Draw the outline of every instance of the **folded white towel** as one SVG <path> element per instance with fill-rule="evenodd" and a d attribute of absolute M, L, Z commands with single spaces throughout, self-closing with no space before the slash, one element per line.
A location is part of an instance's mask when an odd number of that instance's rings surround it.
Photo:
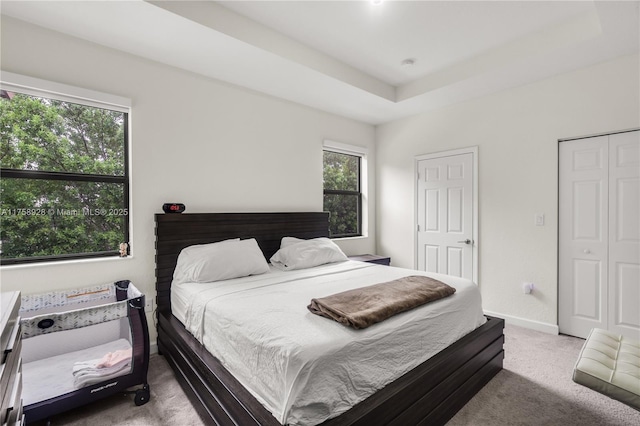
<path fill-rule="evenodd" d="M 74 367 L 73 373 L 74 377 L 77 377 L 89 374 L 94 376 L 107 375 L 111 374 L 111 373 L 120 371 L 124 368 L 131 365 L 130 360 L 129 362 L 123 363 L 112 367 L 104 368 L 80 368 Z"/>
<path fill-rule="evenodd" d="M 74 378 L 74 384 L 75 388 L 79 388 L 103 381 L 126 374 L 131 370 L 131 349 L 126 350 L 111 352 L 99 359 L 76 362 L 73 366 L 72 371 Z"/>
<path fill-rule="evenodd" d="M 113 368 L 94 370 L 85 370 L 76 375 L 74 372 L 74 385 L 76 389 L 78 389 L 93 384 L 112 379 L 129 373 L 132 365 L 130 364 L 121 365 L 120 368 Z"/>
<path fill-rule="evenodd" d="M 98 360 L 79 362 L 75 363 L 73 367 L 73 375 L 75 376 L 87 373 L 87 372 L 99 374 L 109 374 L 113 371 L 118 371 L 124 366 L 131 364 L 131 359 L 127 359 L 120 362 L 110 367 L 96 367 L 96 361 Z"/>

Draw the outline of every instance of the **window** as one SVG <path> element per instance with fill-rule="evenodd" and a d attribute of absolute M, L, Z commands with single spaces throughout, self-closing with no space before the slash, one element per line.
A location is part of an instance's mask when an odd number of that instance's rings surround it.
<path fill-rule="evenodd" d="M 128 117 L 129 107 L 107 102 L 95 101 L 101 97 L 111 100 L 110 96 L 12 74 L 6 84 L 4 72 L 0 96 L 0 260 L 3 265 L 79 258 L 128 255 L 129 227 Z M 88 97 L 76 96 L 70 92 L 82 93 Z M 55 90 L 48 91 L 46 86 L 55 86 Z M 16 85 L 15 80 L 29 83 Z"/>
<path fill-rule="evenodd" d="M 365 151 L 356 147 L 325 141 L 323 158 L 324 211 L 330 212 L 330 234 L 332 238 L 362 236 L 363 210 L 363 195 L 362 186 L 365 155 Z"/>

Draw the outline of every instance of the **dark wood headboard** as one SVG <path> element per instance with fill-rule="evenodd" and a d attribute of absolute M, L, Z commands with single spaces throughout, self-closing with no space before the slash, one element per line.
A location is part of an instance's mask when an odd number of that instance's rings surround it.
<path fill-rule="evenodd" d="M 284 213 L 203 213 L 155 214 L 156 230 L 156 286 L 157 296 L 156 300 L 158 313 L 171 313 L 170 291 L 173 274 L 180 251 L 190 245 L 211 243 L 232 238 L 255 238 L 267 260 L 279 249 L 281 238 L 285 236 L 291 236 L 305 239 L 329 236 L 329 212 L 288 212 Z"/>

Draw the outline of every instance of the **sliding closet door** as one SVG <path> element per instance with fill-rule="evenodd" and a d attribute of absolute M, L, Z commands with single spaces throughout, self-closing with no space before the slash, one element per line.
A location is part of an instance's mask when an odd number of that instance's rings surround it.
<path fill-rule="evenodd" d="M 560 164 L 559 207 L 560 214 L 559 221 L 559 322 L 560 332 L 580 337 L 586 337 L 592 328 L 607 328 L 608 308 L 607 278 L 608 274 L 608 180 L 608 136 L 571 141 L 560 143 L 559 160 Z"/>
<path fill-rule="evenodd" d="M 609 144 L 609 202 L 610 208 L 609 227 L 609 331 L 640 339 L 640 131 L 610 135 Z"/>
<path fill-rule="evenodd" d="M 584 338 L 594 326 L 640 340 L 640 132 L 636 131 L 559 143 L 559 324 L 560 332 Z"/>

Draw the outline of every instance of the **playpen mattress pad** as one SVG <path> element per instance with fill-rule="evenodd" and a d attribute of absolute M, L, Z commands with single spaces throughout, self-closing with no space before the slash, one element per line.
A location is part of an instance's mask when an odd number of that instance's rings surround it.
<path fill-rule="evenodd" d="M 71 392 L 76 390 L 74 384 L 73 367 L 75 363 L 102 358 L 107 353 L 125 349 L 131 349 L 131 344 L 125 339 L 120 339 L 108 343 L 31 362 L 23 364 L 23 393 L 22 398 L 25 406 Z M 128 370 L 118 375 L 128 374 Z"/>
<path fill-rule="evenodd" d="M 279 271 L 274 269 L 265 274 L 211 283 L 184 283 L 172 285 L 172 312 L 185 326 L 281 423 L 295 425 L 316 424 L 343 412 L 447 347 L 485 322 L 482 310 L 480 292 L 474 283 L 466 279 L 353 261 L 346 261 L 303 270 Z M 333 321 L 310 313 L 306 307 L 312 298 L 323 297 L 343 291 L 397 279 L 410 275 L 425 275 L 442 281 L 456 289 L 456 294 L 402 313 L 362 330 L 355 330 Z"/>

